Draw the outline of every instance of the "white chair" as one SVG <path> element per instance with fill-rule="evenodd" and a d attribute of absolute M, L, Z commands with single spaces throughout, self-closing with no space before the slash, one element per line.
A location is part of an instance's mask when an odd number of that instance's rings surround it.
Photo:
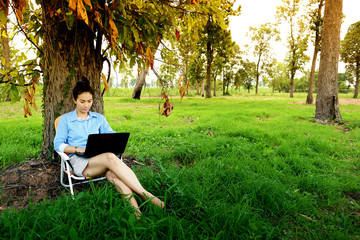
<path fill-rule="evenodd" d="M 60 179 L 61 185 L 65 187 L 69 187 L 72 196 L 74 199 L 74 190 L 73 186 L 76 185 L 83 184 L 87 183 L 91 181 L 93 182 L 103 180 L 107 178 L 104 176 L 95 178 L 85 177 L 80 177 L 74 174 L 71 166 L 69 157 L 66 153 L 57 152 L 61 159 Z M 61 116 L 55 120 L 55 130 L 57 130 L 57 126 Z M 67 175 L 68 182 L 67 185 L 64 181 L 64 179 Z M 73 180 L 77 180 L 74 183 Z"/>

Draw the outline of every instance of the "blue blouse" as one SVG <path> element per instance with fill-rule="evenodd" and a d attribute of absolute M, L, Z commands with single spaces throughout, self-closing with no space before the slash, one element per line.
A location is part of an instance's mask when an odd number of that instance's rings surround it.
<path fill-rule="evenodd" d="M 65 146 L 75 146 L 85 148 L 88 138 L 88 134 L 110 133 L 114 133 L 114 132 L 106 120 L 104 116 L 98 113 L 89 111 L 88 119 L 84 120 L 77 117 L 76 109 L 73 111 L 62 115 L 59 121 L 56 134 L 54 141 L 54 147 L 56 151 L 60 152 L 64 152 Z"/>

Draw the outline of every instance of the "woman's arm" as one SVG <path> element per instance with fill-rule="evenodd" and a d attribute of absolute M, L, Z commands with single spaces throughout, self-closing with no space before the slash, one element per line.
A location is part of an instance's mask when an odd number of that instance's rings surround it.
<path fill-rule="evenodd" d="M 101 134 L 102 133 L 115 133 L 115 131 L 113 131 L 113 130 L 110 126 L 106 119 L 103 115 L 101 115 L 101 119 L 100 130 L 99 128 Z"/>
<path fill-rule="evenodd" d="M 65 147 L 64 152 L 67 153 L 83 153 L 85 152 L 85 148 L 80 147 L 70 146 L 69 145 Z"/>
<path fill-rule="evenodd" d="M 81 153 L 85 152 L 85 148 L 74 146 L 70 146 L 68 143 L 68 125 L 66 116 L 62 116 L 59 121 L 54 142 L 54 147 L 57 152 L 72 153 Z"/>
<path fill-rule="evenodd" d="M 68 146 L 67 141 L 67 134 L 68 130 L 66 120 L 64 116 L 62 116 L 59 121 L 56 133 L 54 140 L 54 149 L 58 152 L 64 152 L 65 147 Z"/>

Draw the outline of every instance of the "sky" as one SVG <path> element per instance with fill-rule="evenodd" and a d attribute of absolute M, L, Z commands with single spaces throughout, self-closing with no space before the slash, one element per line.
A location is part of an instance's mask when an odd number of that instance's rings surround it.
<path fill-rule="evenodd" d="M 245 44 L 250 44 L 250 38 L 245 35 L 249 31 L 249 27 L 256 27 L 267 22 L 275 22 L 276 7 L 281 5 L 282 0 L 236 0 L 236 6 L 241 5 L 241 14 L 242 15 L 230 18 L 230 24 L 229 28 L 231 31 L 233 40 L 240 46 L 240 49 L 245 50 Z M 343 39 L 349 26 L 353 23 L 360 21 L 360 16 L 359 12 L 360 6 L 360 0 L 343 0 L 343 13 L 345 16 L 341 28 L 341 39 Z M 287 28 L 280 28 L 282 41 L 273 45 L 272 44 L 273 51 L 276 55 L 276 59 L 281 62 L 284 60 L 287 50 L 286 46 Z M 341 61 L 339 64 L 339 72 L 344 72 L 345 66 Z M 308 56 L 312 57 L 313 51 L 313 45 L 309 45 Z M 248 55 L 249 59 L 251 60 L 252 55 Z M 310 69 L 310 60 L 307 66 Z M 249 51 L 250 54 L 253 51 Z"/>

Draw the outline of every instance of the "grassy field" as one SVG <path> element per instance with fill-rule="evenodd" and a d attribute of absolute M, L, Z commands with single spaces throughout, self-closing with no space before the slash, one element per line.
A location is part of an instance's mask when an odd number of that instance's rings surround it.
<path fill-rule="evenodd" d="M 360 191 L 359 181 L 360 131 L 360 105 L 341 105 L 340 109 L 343 119 L 343 124 L 323 125 L 314 122 L 315 105 L 293 104 L 305 100 L 306 94 L 295 94 L 295 98 L 290 99 L 287 94 L 273 94 L 268 91 L 256 95 L 239 92 L 236 97 L 219 97 L 208 99 L 191 96 L 183 99 L 171 98 L 174 108 L 172 115 L 167 118 L 159 115 L 160 98 L 145 98 L 140 101 L 133 100 L 114 91 L 105 98 L 105 114 L 113 130 L 132 132 L 125 154 L 136 157 L 140 161 L 153 164 L 147 167 L 134 167 L 135 171 L 146 188 L 171 204 L 176 213 L 169 214 L 139 199 L 144 214 L 140 221 L 135 220 L 130 208 L 120 197 L 113 187 L 106 183 L 79 194 L 74 201 L 65 190 L 63 197 L 55 201 L 46 201 L 40 204 L 34 204 L 28 209 L 16 212 L 10 208 L 0 214 L 0 239 L 30 239 L 35 238 L 58 239 L 81 239 L 90 237 L 98 239 L 135 239 L 337 239 L 360 239 L 360 199 L 355 197 Z M 22 118 L 21 104 L 0 103 L 0 158 L 3 168 L 12 164 L 37 155 L 41 146 L 42 117 L 40 112 L 27 119 Z M 340 95 L 341 98 L 351 98 L 351 95 Z M 156 93 L 149 93 L 150 97 Z"/>

